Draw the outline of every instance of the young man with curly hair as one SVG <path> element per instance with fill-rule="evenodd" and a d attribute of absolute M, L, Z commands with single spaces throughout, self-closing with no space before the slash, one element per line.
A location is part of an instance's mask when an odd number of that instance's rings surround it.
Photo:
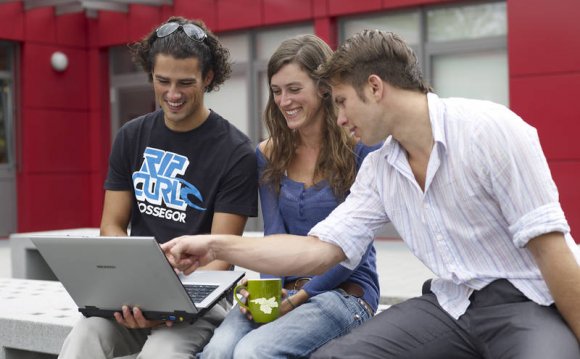
<path fill-rule="evenodd" d="M 110 157 L 108 177 L 105 182 L 105 198 L 100 231 L 102 236 L 127 236 L 129 226 L 131 236 L 154 236 L 161 244 L 178 235 L 191 234 L 242 234 L 248 216 L 257 216 L 257 172 L 256 157 L 249 139 L 220 115 L 204 106 L 204 94 L 217 89 L 229 76 L 231 71 L 228 52 L 202 22 L 173 17 L 131 47 L 134 61 L 143 67 L 152 82 L 157 102 L 161 108 L 130 121 L 121 128 L 115 139 Z M 139 309 L 125 306 L 111 319 L 93 317 L 83 318 L 76 324 L 63 345 L 59 358 L 111 358 L 130 355 L 140 358 L 193 358 L 203 347 L 226 314 L 229 305 L 223 301 L 191 325 L 147 320 Z M 204 268 L 215 270 L 229 270 L 231 264 L 215 260 Z"/>

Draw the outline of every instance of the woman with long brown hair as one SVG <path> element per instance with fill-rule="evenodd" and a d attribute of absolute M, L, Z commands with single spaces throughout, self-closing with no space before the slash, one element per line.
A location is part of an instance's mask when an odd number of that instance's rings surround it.
<path fill-rule="evenodd" d="M 302 35 L 283 42 L 269 60 L 268 75 L 270 94 L 264 117 L 270 137 L 258 145 L 257 151 L 261 199 L 265 235 L 284 233 L 304 235 L 319 221 L 325 218 L 347 195 L 350 186 L 354 181 L 358 167 L 366 154 L 377 147 L 368 147 L 358 144 L 351 134 L 339 127 L 329 85 L 317 77 L 316 71 L 333 53 L 326 43 L 314 35 Z M 201 354 L 201 358 L 281 358 L 304 357 L 332 339 L 345 334 L 371 317 L 378 306 L 379 287 L 375 261 L 375 249 L 371 244 L 358 267 L 353 270 L 338 265 L 322 275 L 311 277 L 282 277 L 285 297 L 281 304 L 281 317 L 267 324 L 256 324 L 244 309 L 231 311 Z M 264 273 L 262 277 L 272 277 Z"/>

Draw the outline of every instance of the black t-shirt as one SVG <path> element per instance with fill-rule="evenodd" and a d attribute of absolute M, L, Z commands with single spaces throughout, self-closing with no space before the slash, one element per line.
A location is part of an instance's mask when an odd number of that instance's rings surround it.
<path fill-rule="evenodd" d="M 135 119 L 124 125 L 116 136 L 110 156 L 108 176 L 104 186 L 106 190 L 121 191 L 132 191 L 133 197 L 131 220 L 131 236 L 154 236 L 161 244 L 179 235 L 210 233 L 214 213 L 219 212 L 250 216 L 257 216 L 257 165 L 255 154 L 248 137 L 212 110 L 206 121 L 196 129 L 186 132 L 172 132 L 164 123 L 162 109 Z"/>

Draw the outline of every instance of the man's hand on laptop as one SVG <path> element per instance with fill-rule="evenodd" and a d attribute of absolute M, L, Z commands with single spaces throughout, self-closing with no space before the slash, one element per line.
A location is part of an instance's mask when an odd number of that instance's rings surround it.
<path fill-rule="evenodd" d="M 210 249 L 209 243 L 211 239 L 211 235 L 198 235 L 196 236 L 183 236 L 175 238 L 168 242 L 162 244 L 161 247 L 173 267 L 187 275 L 190 274 L 200 267 L 206 265 L 215 259 L 215 255 Z"/>
<path fill-rule="evenodd" d="M 167 327 L 171 327 L 174 323 L 171 321 L 153 320 L 147 320 L 144 316 L 140 309 L 136 307 L 130 308 L 127 306 L 122 306 L 122 313 L 116 312 L 115 311 L 114 316 L 118 323 L 128 328 L 132 329 L 136 329 L 151 328 L 163 325 L 165 324 Z"/>

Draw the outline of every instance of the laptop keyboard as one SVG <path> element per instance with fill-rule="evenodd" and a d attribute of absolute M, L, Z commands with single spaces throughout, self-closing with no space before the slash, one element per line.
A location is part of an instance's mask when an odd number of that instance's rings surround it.
<path fill-rule="evenodd" d="M 183 286 L 194 303 L 199 303 L 203 300 L 219 286 L 217 285 L 204 285 L 192 284 L 188 284 Z"/>

